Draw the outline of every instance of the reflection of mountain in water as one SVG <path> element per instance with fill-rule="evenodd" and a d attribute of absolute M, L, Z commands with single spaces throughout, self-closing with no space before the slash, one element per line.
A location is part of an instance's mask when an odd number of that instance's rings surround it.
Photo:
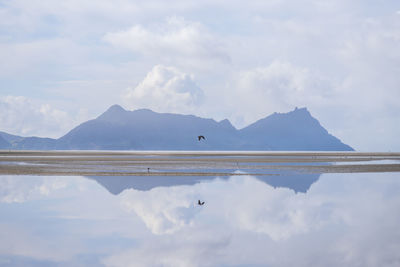
<path fill-rule="evenodd" d="M 89 176 L 88 178 L 96 180 L 100 184 L 106 188 L 109 192 L 116 195 L 120 193 L 126 189 L 130 189 L 132 188 L 137 190 L 146 191 L 150 190 L 156 187 L 168 187 L 182 185 L 193 185 L 202 181 L 211 180 L 217 178 L 213 176 Z"/>
<path fill-rule="evenodd" d="M 305 193 L 308 191 L 312 184 L 316 182 L 319 178 L 321 174 L 317 173 L 298 174 L 292 173 L 281 173 L 280 175 L 274 176 L 256 176 L 256 178 L 274 187 L 275 188 L 279 187 L 288 188 L 293 190 L 297 193 L 298 192 Z"/>
<path fill-rule="evenodd" d="M 115 195 L 119 194 L 126 189 L 134 189 L 143 191 L 147 191 L 157 187 L 166 187 L 182 185 L 193 185 L 200 182 L 209 180 L 210 181 L 217 178 L 214 176 L 91 176 L 87 178 L 95 180 L 104 187 L 111 193 Z M 297 193 L 298 192 L 306 193 L 313 183 L 315 183 L 319 178 L 320 174 L 300 174 L 289 172 L 278 171 L 273 173 L 278 175 L 254 176 L 258 179 L 275 188 L 280 187 L 292 189 Z M 230 179 L 226 176 L 222 176 L 221 179 Z"/>

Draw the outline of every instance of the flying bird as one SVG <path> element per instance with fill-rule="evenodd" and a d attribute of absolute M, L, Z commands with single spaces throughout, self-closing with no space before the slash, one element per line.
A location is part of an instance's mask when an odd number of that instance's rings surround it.
<path fill-rule="evenodd" d="M 198 201 L 198 205 L 201 205 L 199 206 L 204 205 L 205 202 L 203 201 L 202 203 L 199 199 Z"/>
<path fill-rule="evenodd" d="M 201 139 L 205 140 L 205 137 L 203 135 L 199 135 L 201 136 L 198 136 L 198 141 L 201 141 Z"/>

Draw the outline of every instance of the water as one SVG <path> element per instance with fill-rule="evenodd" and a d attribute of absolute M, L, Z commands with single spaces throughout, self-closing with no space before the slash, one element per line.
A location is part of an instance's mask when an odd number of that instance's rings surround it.
<path fill-rule="evenodd" d="M 354 165 L 359 164 L 363 165 L 374 164 L 381 164 L 379 165 L 386 164 L 400 164 L 400 160 L 396 159 L 397 160 L 377 160 L 359 161 L 352 161 L 336 162 L 333 164 L 338 165 Z"/>
<path fill-rule="evenodd" d="M 271 176 L 185 177 L 141 176 L 136 177 L 26 176 L 0 176 L 0 266 L 400 266 L 400 172 L 374 173 L 314 174 L 281 172 Z M 202 207 L 196 204 L 198 200 L 206 202 Z"/>

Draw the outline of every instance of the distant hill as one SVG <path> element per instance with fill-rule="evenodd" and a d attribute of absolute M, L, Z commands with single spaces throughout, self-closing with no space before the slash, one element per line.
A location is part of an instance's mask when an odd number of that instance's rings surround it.
<path fill-rule="evenodd" d="M 0 149 L 7 149 L 11 147 L 11 144 L 8 142 L 0 135 Z"/>
<path fill-rule="evenodd" d="M 219 122 L 212 119 L 201 118 L 196 116 L 154 112 L 147 109 L 141 109 L 133 111 L 128 111 L 117 105 L 113 105 L 105 112 L 95 119 L 83 123 L 73 129 L 65 135 L 58 139 L 31 137 L 26 138 L 9 135 L 8 137 L 13 139 L 11 143 L 13 149 L 42 149 L 49 150 L 53 149 L 114 150 L 327 150 L 334 151 L 354 150 L 349 146 L 344 144 L 338 139 L 327 132 L 316 119 L 312 117 L 306 108 L 296 109 L 288 113 L 275 113 L 240 130 L 235 129 L 227 119 Z M 197 135 L 205 135 L 205 140 L 197 141 Z"/>
<path fill-rule="evenodd" d="M 56 147 L 57 139 L 48 138 L 34 137 L 26 137 L 18 141 L 13 143 L 13 146 L 15 146 L 19 149 L 24 150 L 54 150 Z"/>
<path fill-rule="evenodd" d="M 25 137 L 10 134 L 3 132 L 0 131 L 0 136 L 5 139 L 8 143 L 18 142 L 22 140 Z"/>
<path fill-rule="evenodd" d="M 320 125 L 319 121 L 312 117 L 307 108 L 296 109 L 287 113 L 275 113 L 252 124 L 241 130 L 240 134 L 244 140 L 248 140 L 245 147 L 250 150 L 257 149 L 268 150 L 320 150 L 324 151 L 347 150 L 354 150 L 349 146 L 342 143 L 339 139 L 328 133 L 328 131 Z"/>
<path fill-rule="evenodd" d="M 9 134 L 4 132 L 0 132 L 0 149 L 5 148 L 9 149 L 28 150 L 54 150 L 56 146 L 57 139 L 48 138 L 34 137 L 24 137 L 16 135 Z M 1 139 L 6 140 L 8 145 L 7 147 L 2 147 L 1 144 Z"/>
<path fill-rule="evenodd" d="M 226 120 L 221 122 L 217 122 L 211 119 L 200 118 L 192 115 L 184 115 L 164 113 L 157 113 L 147 109 L 142 109 L 134 111 L 127 111 L 119 106 L 114 105 L 96 119 L 85 122 L 72 130 L 64 136 L 59 139 L 57 145 L 57 149 L 121 149 L 168 150 L 220 150 L 231 149 L 236 142 L 238 133 L 236 129 Z M 204 135 L 207 140 L 200 142 L 197 140 L 197 135 Z"/>

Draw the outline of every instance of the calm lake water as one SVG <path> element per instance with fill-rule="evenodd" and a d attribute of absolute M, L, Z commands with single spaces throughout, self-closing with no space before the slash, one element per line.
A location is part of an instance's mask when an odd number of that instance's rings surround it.
<path fill-rule="evenodd" d="M 400 266 L 400 172 L 389 173 L 325 174 L 283 174 L 275 176 L 181 177 L 104 177 L 0 176 L 0 266 L 332 266 Z M 203 206 L 197 205 L 198 200 L 206 202 Z"/>

